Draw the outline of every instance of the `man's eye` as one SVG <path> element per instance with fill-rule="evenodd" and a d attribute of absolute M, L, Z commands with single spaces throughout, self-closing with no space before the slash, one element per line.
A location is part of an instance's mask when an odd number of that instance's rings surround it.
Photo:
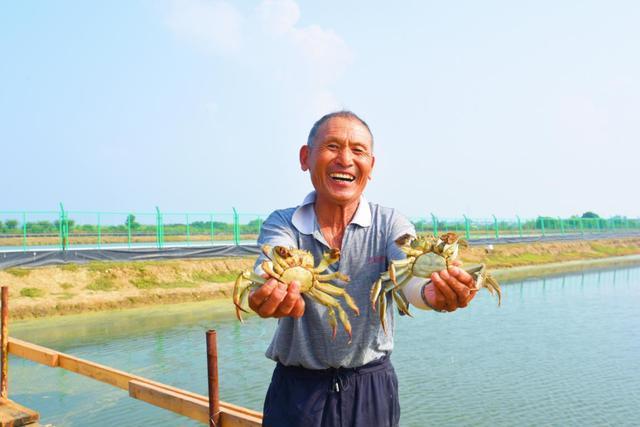
<path fill-rule="evenodd" d="M 327 147 L 328 148 L 331 150 L 335 150 L 339 149 L 339 148 L 338 144 L 328 144 Z"/>

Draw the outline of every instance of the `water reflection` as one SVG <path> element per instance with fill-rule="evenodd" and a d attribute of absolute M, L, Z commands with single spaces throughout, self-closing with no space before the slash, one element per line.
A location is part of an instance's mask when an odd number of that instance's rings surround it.
<path fill-rule="evenodd" d="M 640 268 L 629 268 L 503 283 L 503 306 L 498 309 L 486 291 L 479 294 L 471 307 L 448 314 L 418 312 L 413 319 L 399 318 L 393 360 L 401 383 L 402 426 L 443 425 L 632 425 L 640 416 L 636 398 L 640 395 L 640 370 L 636 369 L 640 355 L 638 304 L 640 300 Z M 13 323 L 11 335 L 206 395 L 205 330 L 215 328 L 218 332 L 222 399 L 260 410 L 273 365 L 263 355 L 276 323 L 251 316 L 243 326 L 235 320 L 231 304 L 225 301 L 45 320 Z M 197 424 L 128 397 L 124 391 L 66 372 L 11 358 L 10 393 L 17 401 L 41 411 L 44 421 L 60 425 L 102 426 L 108 424 L 173 426 Z"/>

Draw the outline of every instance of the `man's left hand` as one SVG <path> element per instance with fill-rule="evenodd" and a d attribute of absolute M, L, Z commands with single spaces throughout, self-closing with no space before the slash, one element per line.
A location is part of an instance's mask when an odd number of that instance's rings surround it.
<path fill-rule="evenodd" d="M 439 311 L 446 311 L 450 312 L 460 308 L 466 307 L 473 298 L 477 292 L 475 289 L 475 282 L 472 276 L 462 269 L 458 267 L 461 263 L 455 261 L 453 266 L 439 272 L 434 272 L 431 276 L 431 283 L 426 286 L 424 290 L 427 301 L 432 308 Z"/>

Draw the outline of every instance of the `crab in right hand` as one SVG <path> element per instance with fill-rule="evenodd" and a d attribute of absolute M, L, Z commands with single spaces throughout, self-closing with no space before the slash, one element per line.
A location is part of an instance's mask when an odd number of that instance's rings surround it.
<path fill-rule="evenodd" d="M 263 245 L 261 249 L 268 259 L 261 264 L 262 269 L 268 278 L 263 277 L 250 270 L 243 272 L 237 277 L 233 292 L 233 299 L 238 319 L 242 321 L 241 311 L 248 312 L 242 305 L 248 297 L 250 290 L 260 287 L 270 278 L 274 278 L 279 282 L 287 285 L 293 281 L 298 281 L 300 285 L 300 292 L 327 308 L 328 320 L 332 330 L 332 335 L 335 339 L 337 330 L 338 318 L 342 324 L 351 341 L 352 334 L 351 325 L 347 314 L 336 297 L 342 297 L 349 308 L 359 315 L 359 310 L 353 299 L 347 292 L 345 288 L 329 283 L 332 280 L 338 280 L 346 283 L 350 280 L 348 276 L 340 272 L 321 274 L 332 264 L 336 263 L 340 257 L 340 250 L 335 248 L 324 254 L 322 260 L 314 268 L 314 256 L 306 250 L 276 246 Z M 336 310 L 338 315 L 336 319 Z"/>
<path fill-rule="evenodd" d="M 408 304 L 400 290 L 414 277 L 424 278 L 430 281 L 431 274 L 448 268 L 458 256 L 459 246 L 467 246 L 467 242 L 455 233 L 449 232 L 438 237 L 432 236 L 423 236 L 413 239 L 412 235 L 404 235 L 395 242 L 408 257 L 403 260 L 397 260 L 391 261 L 387 272 L 382 273 L 380 277 L 374 284 L 370 293 L 370 301 L 374 311 L 378 309 L 383 329 L 386 333 L 386 308 L 387 304 L 386 293 L 391 292 L 400 312 L 409 315 Z M 484 287 L 492 294 L 497 294 L 499 306 L 501 302 L 501 290 L 498 282 L 487 272 L 484 263 L 476 266 L 466 267 L 461 267 L 475 279 L 475 287 L 471 290 L 478 290 Z"/>

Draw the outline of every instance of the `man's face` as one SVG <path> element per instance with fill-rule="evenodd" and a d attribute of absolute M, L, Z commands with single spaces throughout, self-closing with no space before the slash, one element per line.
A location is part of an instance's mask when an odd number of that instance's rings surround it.
<path fill-rule="evenodd" d="M 372 138 L 367 128 L 355 119 L 339 117 L 333 117 L 321 125 L 311 146 L 304 145 L 300 151 L 300 163 L 303 171 L 309 170 L 312 182 L 318 196 L 337 205 L 346 205 L 358 201 L 371 175 L 375 160 L 372 151 Z"/>

